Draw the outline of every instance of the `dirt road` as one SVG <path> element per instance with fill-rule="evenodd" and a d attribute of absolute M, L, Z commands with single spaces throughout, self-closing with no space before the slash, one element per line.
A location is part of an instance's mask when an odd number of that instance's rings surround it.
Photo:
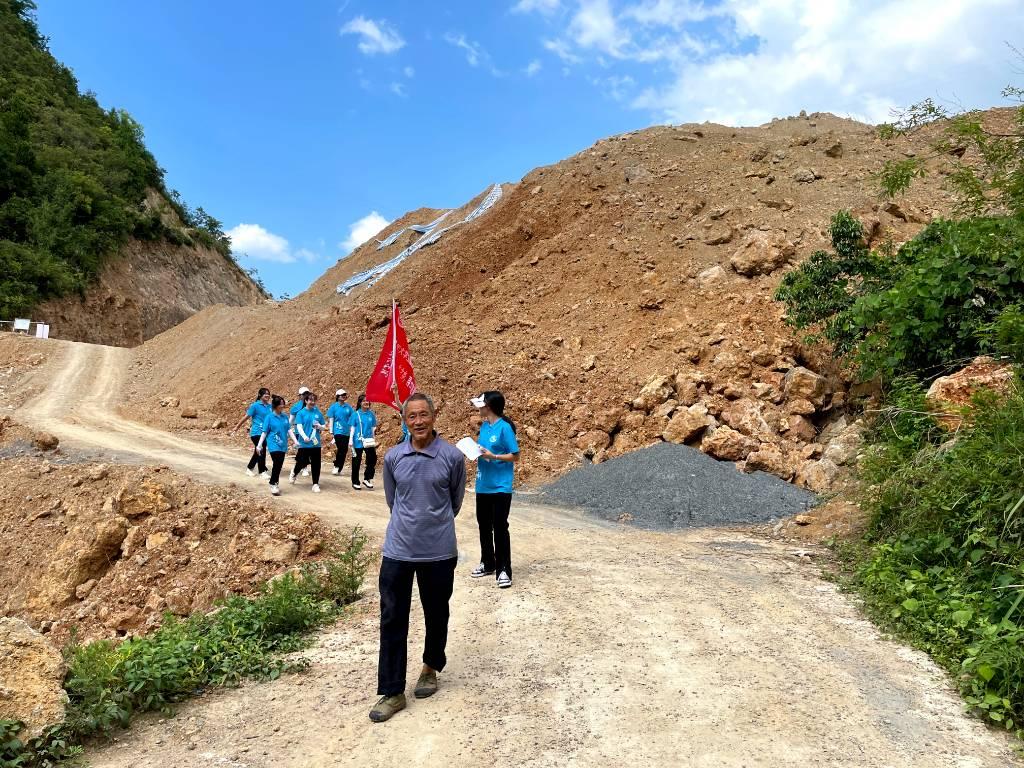
<path fill-rule="evenodd" d="M 923 655 L 883 639 L 834 586 L 819 579 L 817 568 L 781 546 L 720 529 L 661 534 L 601 525 L 568 512 L 516 505 L 512 514 L 516 585 L 506 592 L 467 576 L 476 556 L 472 497 L 459 521 L 462 560 L 455 588 L 448 668 L 441 677 L 442 691 L 382 725 L 371 724 L 366 713 L 375 699 L 376 602 L 371 594 L 350 617 L 319 636 L 308 673 L 220 692 L 181 705 L 175 718 L 145 717 L 116 743 L 92 751 L 88 758 L 95 768 L 225 766 L 461 766 L 513 764 L 525 768 L 548 766 L 766 766 L 983 767 L 1016 765 L 1008 741 L 961 713 L 961 704 L 942 675 Z M 233 452 L 125 421 L 113 410 L 129 351 L 69 343 L 61 360 L 41 371 L 47 390 L 20 410 L 19 417 L 55 432 L 67 444 L 128 460 L 163 463 L 212 483 L 250 482 L 254 492 L 265 493 L 265 485 L 243 475 L 246 440 Z M 380 491 L 356 493 L 328 475 L 321 496 L 287 485 L 280 503 L 316 512 L 337 525 L 360 523 L 379 536 L 388 517 Z M 410 657 L 412 670 L 423 639 L 416 610 Z"/>

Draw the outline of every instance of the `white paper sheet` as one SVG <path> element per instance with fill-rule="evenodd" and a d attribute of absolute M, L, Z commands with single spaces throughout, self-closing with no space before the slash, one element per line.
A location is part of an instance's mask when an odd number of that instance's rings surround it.
<path fill-rule="evenodd" d="M 464 437 L 456 443 L 456 447 L 470 460 L 475 460 L 482 455 L 482 451 L 476 441 L 470 437 Z"/>

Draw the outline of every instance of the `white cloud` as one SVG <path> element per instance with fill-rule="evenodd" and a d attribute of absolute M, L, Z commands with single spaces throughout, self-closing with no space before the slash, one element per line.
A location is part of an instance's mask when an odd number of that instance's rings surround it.
<path fill-rule="evenodd" d="M 388 220 L 376 211 L 373 211 L 349 225 L 349 235 L 346 240 L 342 241 L 339 245 L 347 254 L 370 239 L 390 224 Z"/>
<path fill-rule="evenodd" d="M 536 11 L 545 15 L 550 15 L 560 9 L 560 0 L 519 0 L 512 8 L 512 12 L 527 13 Z"/>
<path fill-rule="evenodd" d="M 259 225 L 242 223 L 228 230 L 226 234 L 231 238 L 233 251 L 246 255 L 253 259 L 286 263 L 295 262 L 295 257 L 291 252 L 288 241 L 284 238 L 270 232 Z"/>
<path fill-rule="evenodd" d="M 403 98 L 408 96 L 404 83 L 399 82 L 395 81 L 390 83 L 389 90 L 395 95 Z"/>
<path fill-rule="evenodd" d="M 595 64 L 607 73 L 589 80 L 613 98 L 622 98 L 636 85 L 630 106 L 650 111 L 655 119 L 680 122 L 709 120 L 733 125 L 759 123 L 801 111 L 829 111 L 873 122 L 888 119 L 890 110 L 929 96 L 962 101 L 968 106 L 987 106 L 998 102 L 1000 88 L 1012 78 L 1012 55 L 1004 44 L 1016 30 L 1024 28 L 1024 4 L 1017 0 L 846 0 L 721 0 L 577 0 L 573 14 L 541 44 L 568 65 Z"/>
<path fill-rule="evenodd" d="M 293 263 L 297 261 L 313 262 L 319 259 L 318 254 L 306 248 L 292 249 L 287 239 L 271 232 L 257 224 L 241 223 L 225 232 L 230 237 L 232 250 L 237 253 L 254 260 L 284 263 Z"/>
<path fill-rule="evenodd" d="M 411 66 L 407 66 L 403 68 L 403 73 L 406 77 L 412 79 L 415 75 L 415 69 Z"/>
<path fill-rule="evenodd" d="M 368 19 L 362 16 L 356 16 L 340 28 L 340 35 L 354 34 L 360 37 L 358 47 L 361 52 L 367 55 L 372 55 L 380 53 L 389 54 L 396 52 L 405 45 L 405 41 L 398 32 L 386 20 L 376 20 Z"/>
<path fill-rule="evenodd" d="M 462 34 L 449 33 L 444 34 L 444 41 L 453 46 L 463 51 L 470 66 L 475 67 L 483 65 L 496 77 L 500 77 L 504 74 L 494 66 L 490 56 L 487 52 L 479 43 L 469 40 Z"/>
<path fill-rule="evenodd" d="M 541 71 L 542 67 L 542 63 L 538 60 L 534 59 L 525 67 L 523 71 L 528 77 L 532 77 Z"/>

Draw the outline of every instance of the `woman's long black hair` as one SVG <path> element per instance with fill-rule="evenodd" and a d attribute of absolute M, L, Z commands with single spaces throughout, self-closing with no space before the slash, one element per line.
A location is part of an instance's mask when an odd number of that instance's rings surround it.
<path fill-rule="evenodd" d="M 508 423 L 512 429 L 513 433 L 517 432 L 516 424 L 505 413 L 505 407 L 506 403 L 504 395 L 499 391 L 485 391 L 482 396 L 487 407 L 497 416 L 504 419 Z"/>
<path fill-rule="evenodd" d="M 271 403 L 273 410 L 285 404 L 285 400 L 282 396 L 278 395 L 273 395 Z"/>
<path fill-rule="evenodd" d="M 261 387 L 258 392 L 256 400 L 261 399 L 265 394 L 269 394 L 270 390 L 265 387 Z"/>
<path fill-rule="evenodd" d="M 366 398 L 366 394 L 361 392 L 358 396 L 357 401 L 356 410 L 359 410 Z"/>

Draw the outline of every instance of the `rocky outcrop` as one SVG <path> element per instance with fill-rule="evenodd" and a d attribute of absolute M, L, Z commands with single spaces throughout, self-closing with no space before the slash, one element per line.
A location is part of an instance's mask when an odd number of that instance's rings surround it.
<path fill-rule="evenodd" d="M 24 741 L 39 735 L 49 726 L 62 722 L 69 699 L 63 688 L 65 665 L 60 651 L 25 622 L 15 618 L 0 618 L 0 719 L 21 721 L 25 726 L 19 736 Z"/>
<path fill-rule="evenodd" d="M 119 255 L 107 264 L 83 295 L 71 295 L 47 301 L 32 310 L 32 320 L 49 323 L 51 337 L 119 346 L 135 346 L 180 323 L 202 309 L 217 304 L 244 306 L 262 303 L 268 298 L 261 288 L 236 264 L 216 250 L 201 246 L 180 246 L 165 242 L 134 242 L 126 246 Z"/>
<path fill-rule="evenodd" d="M 927 393 L 927 399 L 938 412 L 937 418 L 941 425 L 951 430 L 959 427 L 974 395 L 982 390 L 1005 392 L 1012 383 L 1014 375 L 1012 366 L 1000 363 L 989 357 L 983 356 L 975 359 L 971 364 L 951 375 L 940 377 L 933 382 Z"/>

